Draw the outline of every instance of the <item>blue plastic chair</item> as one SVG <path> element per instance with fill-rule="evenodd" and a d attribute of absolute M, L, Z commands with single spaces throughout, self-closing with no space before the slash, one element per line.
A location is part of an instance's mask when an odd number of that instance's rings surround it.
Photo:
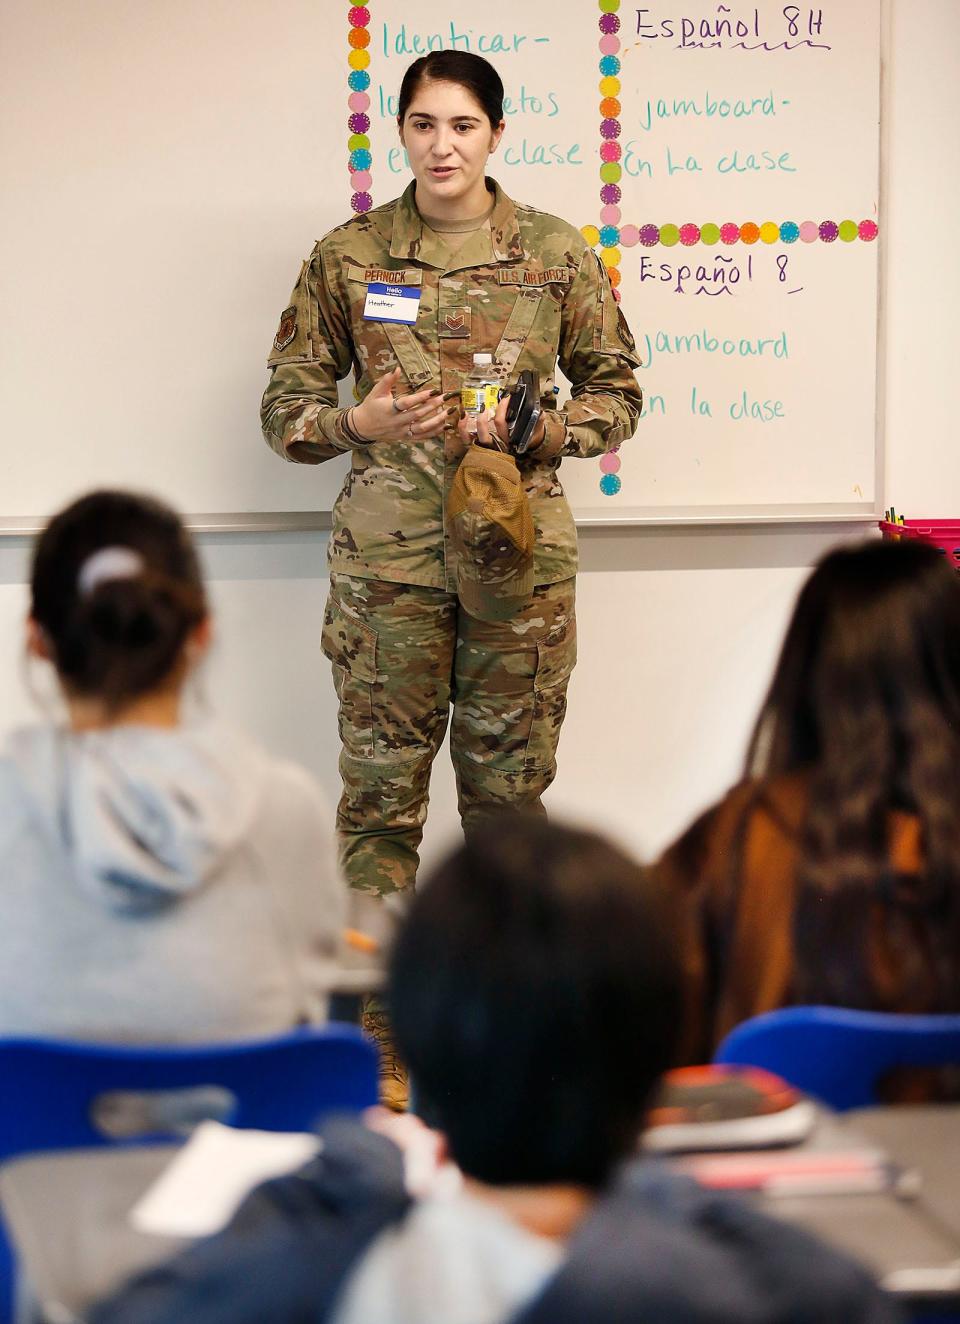
<path fill-rule="evenodd" d="M 210 1045 L 122 1046 L 33 1039 L 0 1040 L 0 1161 L 29 1153 L 106 1146 L 131 1146 L 181 1141 L 189 1127 L 209 1117 L 236 1127 L 281 1131 L 310 1131 L 325 1112 L 357 1112 L 378 1102 L 377 1048 L 355 1026 L 331 1024 L 323 1027 L 306 1027 L 269 1039 Z M 118 1111 L 102 1105 L 119 1096 L 147 1101 L 147 1125 L 121 1135 L 108 1122 Z M 13 1267 L 9 1244 L 0 1224 L 0 1324 L 13 1319 Z M 150 1100 L 160 1105 L 158 1116 L 150 1116 Z"/>
<path fill-rule="evenodd" d="M 715 1062 L 758 1066 L 768 1069 L 840 1111 L 878 1103 L 877 1082 L 891 1068 L 960 1065 L 960 1015 L 899 1015 L 821 1006 L 798 1006 L 761 1014 L 738 1025 L 720 1044 L 714 1056 Z"/>

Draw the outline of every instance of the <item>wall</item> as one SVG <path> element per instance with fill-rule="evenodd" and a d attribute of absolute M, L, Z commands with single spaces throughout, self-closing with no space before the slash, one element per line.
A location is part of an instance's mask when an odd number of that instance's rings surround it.
<path fill-rule="evenodd" d="M 892 9 L 891 59 L 886 70 L 886 95 L 885 300 L 886 344 L 885 349 L 886 499 L 907 515 L 960 517 L 960 463 L 954 391 L 960 342 L 956 310 L 960 305 L 960 262 L 951 241 L 960 195 L 960 46 L 960 7 L 955 0 L 893 0 Z"/>
<path fill-rule="evenodd" d="M 808 564 L 849 527 L 803 529 L 595 530 L 583 533 L 579 591 L 580 661 L 571 686 L 569 713 L 560 750 L 561 772 L 550 798 L 555 811 L 615 831 L 641 855 L 657 849 L 734 776 L 753 711 L 766 682 L 792 598 Z M 201 540 L 218 622 L 218 643 L 202 685 L 219 712 L 242 721 L 273 746 L 313 767 L 334 799 L 337 793 L 335 711 L 327 664 L 318 651 L 325 588 L 325 536 L 317 534 L 235 535 L 206 536 Z M 0 541 L 0 631 L 15 640 L 24 609 L 27 548 L 22 539 Z M 442 754 L 436 768 L 425 856 L 436 852 L 457 825 L 449 761 Z M 7 650 L 0 673 L 0 689 L 12 718 L 26 718 L 32 711 L 18 663 Z"/>
<path fill-rule="evenodd" d="M 656 850 L 735 776 L 750 723 L 762 694 L 797 587 L 822 549 L 859 531 L 849 525 L 763 528 L 589 529 L 582 534 L 582 572 L 579 583 L 581 654 L 560 752 L 561 772 L 550 799 L 553 810 L 615 831 L 642 856 Z M 960 200 L 960 143 L 952 128 L 960 121 L 960 90 L 956 52 L 960 47 L 960 4 L 945 0 L 895 0 L 885 90 L 886 179 L 884 203 L 885 341 L 883 360 L 887 499 L 908 514 L 960 515 L 960 447 L 955 442 L 950 391 L 959 337 L 952 312 L 960 303 L 960 274 L 949 240 Z M 205 535 L 201 540 L 219 624 L 220 643 L 204 683 L 220 712 L 246 724 L 273 746 L 311 765 L 334 797 L 337 789 L 335 716 L 327 667 L 318 650 L 325 589 L 325 535 Z M 22 720 L 32 712 L 15 645 L 25 607 L 26 542 L 13 538 L 0 541 L 0 637 L 11 642 L 0 659 L 0 697 L 6 717 Z M 456 827 L 450 766 L 438 763 L 425 855 L 434 855 Z"/>

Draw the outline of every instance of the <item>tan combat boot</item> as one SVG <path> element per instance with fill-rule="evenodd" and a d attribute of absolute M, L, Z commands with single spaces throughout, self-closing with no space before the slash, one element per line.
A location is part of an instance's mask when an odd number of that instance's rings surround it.
<path fill-rule="evenodd" d="M 406 1069 L 400 1061 L 393 1041 L 392 1030 L 383 999 L 375 994 L 363 998 L 360 1023 L 363 1031 L 375 1041 L 379 1054 L 379 1071 L 380 1101 L 386 1107 L 396 1112 L 406 1112 L 409 1106 L 409 1079 Z"/>

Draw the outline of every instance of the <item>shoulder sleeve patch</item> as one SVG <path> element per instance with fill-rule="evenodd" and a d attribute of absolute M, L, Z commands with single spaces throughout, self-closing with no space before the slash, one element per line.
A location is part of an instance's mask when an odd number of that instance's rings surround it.
<path fill-rule="evenodd" d="M 297 307 L 293 305 L 284 310 L 281 316 L 279 326 L 273 342 L 273 347 L 276 352 L 280 353 L 291 344 L 296 335 L 297 329 Z"/>
<path fill-rule="evenodd" d="M 301 270 L 287 305 L 281 314 L 275 335 L 271 344 L 267 365 L 272 368 L 283 362 L 308 361 L 311 351 L 311 321 L 308 280 L 310 261 L 301 264 Z"/>
<path fill-rule="evenodd" d="M 596 306 L 594 318 L 594 350 L 601 353 L 615 355 L 626 360 L 633 369 L 641 365 L 632 333 L 616 298 L 607 271 L 596 255 L 592 254 L 596 264 L 598 281 Z"/>

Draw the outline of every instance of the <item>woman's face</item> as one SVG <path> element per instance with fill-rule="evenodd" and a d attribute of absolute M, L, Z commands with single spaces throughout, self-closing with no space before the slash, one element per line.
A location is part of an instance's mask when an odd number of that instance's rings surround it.
<path fill-rule="evenodd" d="M 487 198 L 484 180 L 487 159 L 499 143 L 504 127 L 503 121 L 493 128 L 484 110 L 468 90 L 457 83 L 423 80 L 414 95 L 400 127 L 400 139 L 406 149 L 417 185 L 417 204 L 426 212 L 453 219 L 455 214 L 465 218 L 485 211 Z"/>

